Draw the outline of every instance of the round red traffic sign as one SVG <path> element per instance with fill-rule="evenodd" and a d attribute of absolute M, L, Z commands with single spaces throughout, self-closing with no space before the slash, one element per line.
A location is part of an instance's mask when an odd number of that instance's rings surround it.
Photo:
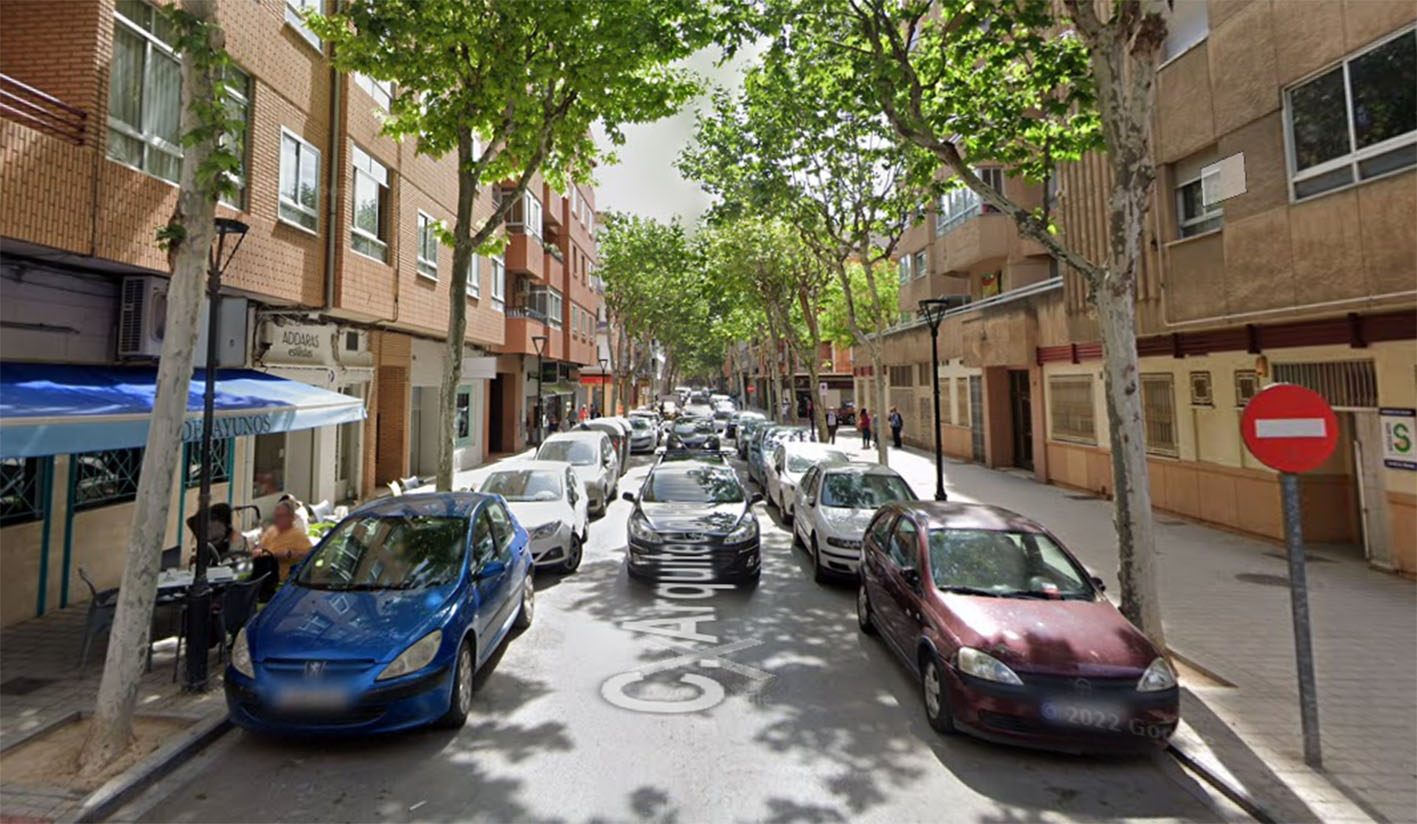
<path fill-rule="evenodd" d="M 1338 423 L 1334 412 L 1321 395 L 1307 388 L 1292 384 L 1275 384 L 1258 393 L 1246 406 L 1241 419 L 1242 436 L 1251 453 L 1265 465 L 1282 472 L 1299 473 L 1310 471 L 1322 465 L 1332 453 L 1338 441 Z"/>

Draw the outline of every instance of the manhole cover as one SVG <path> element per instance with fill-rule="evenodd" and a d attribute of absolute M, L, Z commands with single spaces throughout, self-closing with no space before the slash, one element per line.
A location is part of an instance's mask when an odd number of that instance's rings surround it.
<path fill-rule="evenodd" d="M 26 695 L 54 682 L 54 679 L 37 678 L 22 676 L 0 682 L 0 694 L 9 695 Z"/>
<path fill-rule="evenodd" d="M 1268 586 L 1285 587 L 1289 586 L 1289 579 L 1284 576 L 1260 573 L 1241 573 L 1234 576 L 1236 580 L 1249 583 Z"/>
<path fill-rule="evenodd" d="M 1304 556 L 1306 562 L 1329 563 L 1334 563 L 1334 560 L 1317 555 L 1306 553 Z M 1278 552 L 1268 552 L 1263 555 L 1287 561 L 1288 556 L 1284 553 Z"/>

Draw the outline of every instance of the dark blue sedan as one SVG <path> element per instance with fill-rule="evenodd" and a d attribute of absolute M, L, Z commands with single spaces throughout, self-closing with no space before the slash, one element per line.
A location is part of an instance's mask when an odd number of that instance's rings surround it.
<path fill-rule="evenodd" d="M 534 596 L 528 536 L 498 496 L 472 493 L 430 493 L 384 499 L 361 506 L 327 534 L 266 607 L 237 637 L 224 682 L 232 721 L 250 730 L 282 733 L 394 731 L 434 722 L 460 727 L 471 707 L 474 675 L 513 628 L 531 624 Z"/>

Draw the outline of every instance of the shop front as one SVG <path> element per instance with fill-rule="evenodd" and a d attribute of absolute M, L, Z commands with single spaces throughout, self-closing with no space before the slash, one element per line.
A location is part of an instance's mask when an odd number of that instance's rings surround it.
<path fill-rule="evenodd" d="M 440 400 L 446 345 L 441 341 L 417 338 L 412 340 L 408 429 L 409 441 L 409 472 L 421 478 L 432 478 L 437 474 Z M 489 431 L 488 420 L 488 382 L 495 379 L 497 359 L 474 347 L 465 347 L 461 382 L 455 396 L 454 471 L 468 470 L 481 465 L 486 458 Z"/>

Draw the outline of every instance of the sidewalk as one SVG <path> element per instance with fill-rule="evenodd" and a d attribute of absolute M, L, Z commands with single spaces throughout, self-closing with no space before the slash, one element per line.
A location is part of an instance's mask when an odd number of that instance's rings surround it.
<path fill-rule="evenodd" d="M 1308 571 L 1325 769 L 1312 771 L 1302 761 L 1286 563 L 1281 546 L 1157 514 L 1163 611 L 1168 642 L 1179 657 L 1231 685 L 1183 685 L 1183 716 L 1195 737 L 1178 736 L 1177 744 L 1187 750 L 1199 744 L 1280 821 L 1417 820 L 1417 646 L 1412 639 L 1417 617 L 1417 590 L 1411 582 L 1369 569 L 1356 549 L 1338 546 L 1310 547 Z M 1110 501 L 1035 482 L 1030 475 L 946 461 L 946 488 L 951 500 L 995 503 L 1046 524 L 1116 593 L 1117 562 Z M 890 462 L 919 494 L 928 496 L 934 488 L 933 458 L 909 449 L 891 452 Z M 854 438 L 837 439 L 867 460 L 875 460 Z"/>
<path fill-rule="evenodd" d="M 106 655 L 106 635 L 95 642 L 86 666 L 80 669 L 78 663 L 88 605 L 83 603 L 14 624 L 0 632 L 0 672 L 5 673 L 0 684 L 0 749 L 6 749 L 78 712 L 92 712 Z M 195 722 L 224 705 L 219 662 L 211 658 L 212 685 L 204 694 L 184 694 L 172 678 L 176 640 L 169 638 L 156 643 L 152 671 L 144 675 L 140 688 L 138 714 L 186 718 Z M 59 787 L 21 786 L 0 782 L 0 820 L 51 821 L 68 818 L 77 812 L 85 793 Z"/>

